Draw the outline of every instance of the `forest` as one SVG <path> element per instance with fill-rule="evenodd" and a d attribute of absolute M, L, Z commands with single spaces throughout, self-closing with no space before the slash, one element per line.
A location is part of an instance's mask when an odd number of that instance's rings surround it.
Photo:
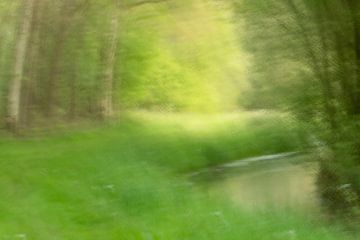
<path fill-rule="evenodd" d="M 19 0 L 3 1 L 0 7 L 0 239 L 128 239 L 194 239 L 305 240 L 360 239 L 360 3 L 356 0 Z"/>

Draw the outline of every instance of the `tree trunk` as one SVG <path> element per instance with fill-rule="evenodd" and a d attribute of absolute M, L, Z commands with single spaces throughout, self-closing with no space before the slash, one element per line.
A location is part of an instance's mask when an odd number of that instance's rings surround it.
<path fill-rule="evenodd" d="M 45 109 L 45 113 L 46 117 L 51 118 L 54 114 L 54 109 L 56 105 L 56 91 L 61 71 L 61 63 L 64 51 L 65 43 L 67 35 L 69 21 L 67 16 L 65 12 L 65 16 L 61 16 L 60 25 L 56 34 L 56 40 L 52 57 L 50 65 L 49 80 L 48 78 L 47 89 L 46 102 Z"/>
<path fill-rule="evenodd" d="M 76 116 L 76 107 L 77 89 L 76 77 L 77 79 L 76 71 L 76 67 L 75 69 L 71 69 L 71 78 L 69 79 L 70 97 L 69 95 L 70 100 L 69 103 L 68 116 L 69 120 L 74 120 Z"/>
<path fill-rule="evenodd" d="M 23 76 L 26 53 L 31 26 L 34 4 L 34 0 L 23 0 L 24 13 L 22 17 L 21 22 L 20 31 L 17 40 L 15 51 L 14 67 L 13 71 L 13 76 L 10 82 L 9 90 L 8 103 L 8 110 L 7 123 L 10 130 L 16 132 L 19 126 L 20 113 L 21 91 L 22 83 L 24 76 Z"/>
<path fill-rule="evenodd" d="M 356 68 L 356 77 L 354 87 L 355 99 L 352 113 L 354 114 L 352 115 L 359 115 L 360 113 L 360 18 L 359 14 L 360 4 L 355 0 L 347 0 L 348 8 L 351 16 L 351 20 L 353 25 L 354 37 L 353 39 L 354 41 Z"/>
<path fill-rule="evenodd" d="M 110 27 L 108 37 L 108 45 L 105 51 L 104 71 L 103 82 L 103 95 L 101 101 L 101 114 L 102 118 L 108 118 L 113 116 L 113 88 L 114 70 L 116 59 L 116 55 L 118 39 L 118 26 L 119 28 L 118 19 L 118 9 L 114 9 L 110 20 Z"/>
<path fill-rule="evenodd" d="M 354 23 L 354 42 L 355 46 L 356 62 L 356 74 L 355 93 L 356 99 L 354 109 L 354 114 L 356 115 L 360 114 L 360 25 L 359 27 L 360 23 L 359 16 L 357 16 L 357 12 L 356 10 L 359 8 L 356 8 L 354 15 L 353 19 Z"/>
<path fill-rule="evenodd" d="M 27 53 L 27 61 L 29 62 L 28 67 L 24 70 L 26 75 L 28 76 L 24 81 L 22 93 L 22 100 L 21 106 L 23 110 L 21 116 L 21 124 L 24 124 L 24 126 L 30 126 L 33 119 L 33 110 L 36 99 L 36 88 L 37 84 L 39 59 L 40 43 L 41 35 L 40 37 L 42 12 L 43 12 L 41 0 L 35 0 L 33 13 L 32 26 L 29 38 L 29 45 Z"/>

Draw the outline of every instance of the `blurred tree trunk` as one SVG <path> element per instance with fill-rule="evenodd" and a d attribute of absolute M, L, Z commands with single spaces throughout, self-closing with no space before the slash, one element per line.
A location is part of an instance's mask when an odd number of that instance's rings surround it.
<path fill-rule="evenodd" d="M 347 42 L 344 42 L 343 35 L 340 29 L 336 31 L 334 31 L 334 38 L 335 46 L 334 46 L 336 53 L 337 61 L 339 65 L 339 69 L 337 71 L 337 77 L 339 80 L 341 91 L 341 95 L 344 103 L 345 109 L 347 115 L 351 115 L 353 112 L 353 106 L 355 106 L 356 99 L 354 93 L 352 85 L 353 85 L 353 82 L 351 78 L 349 78 L 348 73 L 351 72 L 348 66 L 347 67 L 347 62 L 348 60 L 345 55 L 346 51 L 346 46 Z M 337 26 L 340 27 L 342 26 Z"/>
<path fill-rule="evenodd" d="M 62 66 L 64 59 L 64 53 L 68 36 L 72 26 L 74 25 L 73 22 L 76 15 L 84 6 L 78 2 L 70 0 L 66 0 L 61 3 L 61 8 L 58 16 L 57 25 L 57 29 L 55 33 L 55 41 L 51 58 L 50 63 L 50 67 L 47 85 L 46 88 L 46 96 L 45 113 L 46 117 L 50 118 L 54 116 L 54 112 L 57 106 L 59 86 L 59 81 L 61 76 Z"/>
<path fill-rule="evenodd" d="M 69 81 L 69 91 L 70 93 L 69 98 L 69 103 L 68 116 L 69 120 L 73 120 L 76 118 L 77 100 L 77 79 L 76 66 L 72 66 L 74 67 L 69 71 L 71 71 L 71 75 Z"/>
<path fill-rule="evenodd" d="M 22 104 L 23 112 L 21 117 L 22 119 L 22 123 L 26 126 L 30 125 L 33 118 L 33 107 L 36 100 L 36 89 L 38 74 L 40 43 L 41 20 L 42 16 L 42 0 L 35 0 L 34 7 L 31 32 L 30 33 L 30 43 L 27 54 L 28 68 L 25 70 L 28 77 L 24 79 Z"/>
<path fill-rule="evenodd" d="M 355 99 L 353 109 L 353 114 L 356 115 L 360 114 L 360 18 L 359 12 L 360 8 L 360 3 L 356 0 L 348 0 L 345 2 L 347 2 L 353 26 L 354 36 L 355 53 L 356 61 L 356 78 L 354 88 L 355 95 Z"/>
<path fill-rule="evenodd" d="M 116 59 L 116 55 L 118 40 L 118 29 L 119 27 L 118 10 L 116 7 L 112 12 L 110 19 L 109 24 L 110 25 L 107 39 L 107 46 L 105 52 L 104 70 L 103 77 L 103 95 L 101 101 L 101 114 L 102 118 L 108 118 L 112 116 L 114 111 L 113 106 L 113 94 L 114 74 L 114 70 Z"/>
<path fill-rule="evenodd" d="M 8 103 L 8 111 L 7 122 L 9 129 L 15 132 L 18 130 L 20 117 L 21 94 L 22 84 L 24 77 L 24 67 L 26 54 L 26 50 L 29 42 L 29 34 L 30 36 L 32 18 L 34 7 L 34 0 L 23 0 L 23 4 L 24 12 L 22 16 L 21 23 L 19 29 L 19 33 L 17 39 L 15 50 L 14 67 L 13 72 L 13 76 L 10 82 L 9 90 Z"/>
<path fill-rule="evenodd" d="M 64 5 L 60 16 L 58 28 L 56 33 L 55 38 L 54 50 L 51 58 L 49 75 L 46 92 L 47 92 L 46 97 L 45 113 L 46 117 L 53 117 L 56 104 L 56 93 L 58 85 L 57 83 L 59 79 L 61 70 L 61 66 L 62 62 L 67 33 L 68 28 L 70 23 L 68 14 L 66 11 L 68 7 Z"/>

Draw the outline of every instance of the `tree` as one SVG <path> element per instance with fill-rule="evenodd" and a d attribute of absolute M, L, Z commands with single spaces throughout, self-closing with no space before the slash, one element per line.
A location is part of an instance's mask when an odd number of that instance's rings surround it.
<path fill-rule="evenodd" d="M 32 108 L 37 98 L 36 89 L 38 73 L 39 65 L 39 57 L 40 42 L 41 24 L 43 9 L 43 0 L 36 0 L 34 4 L 34 9 L 33 16 L 31 22 L 31 30 L 29 38 L 29 45 L 27 51 L 27 55 L 26 59 L 27 63 L 24 72 L 27 77 L 24 79 L 24 83 L 22 86 L 22 91 L 21 108 L 23 109 L 21 118 L 22 118 L 21 124 L 25 126 L 30 126 L 32 119 Z"/>
<path fill-rule="evenodd" d="M 225 5 L 203 0 L 199 1 L 189 0 L 184 1 L 176 0 L 106 0 L 102 1 L 90 0 L 19 0 L 2 3 L 8 10 L 1 9 L 0 38 L 1 55 L 0 62 L 0 78 L 10 80 L 0 82 L 0 95 L 4 92 L 9 96 L 6 106 L 9 126 L 24 127 L 46 125 L 50 126 L 67 120 L 98 119 L 99 115 L 105 120 L 113 116 L 122 108 L 165 109 L 169 111 L 215 111 L 224 108 L 233 110 L 236 106 L 237 91 L 235 86 L 240 74 L 234 62 L 237 57 L 232 25 L 229 21 L 229 11 Z M 24 12 L 20 15 L 14 14 L 20 2 Z M 15 24 L 21 24 L 18 36 L 14 34 Z M 16 53 L 14 60 L 9 55 L 10 49 L 14 49 Z M 213 67 L 221 63 L 223 68 Z M 11 80 L 8 71 L 12 69 Z"/>
<path fill-rule="evenodd" d="M 244 37 L 249 52 L 254 56 L 252 81 L 254 86 L 251 95 L 257 96 L 249 105 L 250 107 L 262 98 L 270 99 L 270 107 L 285 110 L 290 110 L 307 122 L 311 122 L 318 135 L 326 145 L 332 154 L 321 161 L 321 170 L 319 176 L 320 191 L 327 203 L 335 203 L 346 212 L 351 212 L 354 206 L 360 207 L 360 171 L 355 171 L 360 169 L 360 128 L 358 123 L 359 119 L 360 39 L 360 30 L 359 19 L 360 7 L 358 1 L 348 0 L 344 1 L 336 0 L 302 0 L 258 1 L 243 0 L 237 2 L 239 11 L 245 19 L 247 33 Z M 340 185 L 350 184 L 346 191 L 350 191 L 356 196 L 356 200 L 349 203 L 347 197 L 347 193 L 342 192 Z M 264 96 L 260 95 L 262 89 L 266 89 L 268 93 Z"/>
<path fill-rule="evenodd" d="M 105 50 L 104 70 L 103 79 L 103 95 L 101 101 L 101 116 L 106 119 L 112 116 L 114 111 L 113 106 L 113 100 L 114 70 L 116 59 L 117 47 L 118 43 L 119 25 L 119 16 L 118 12 L 119 12 L 117 1 L 115 1 L 115 7 L 111 9 L 109 20 L 109 29 L 107 35 L 107 42 Z"/>
<path fill-rule="evenodd" d="M 29 38 L 31 27 L 32 17 L 34 9 L 34 4 L 35 0 L 24 0 L 22 5 L 24 13 L 21 20 L 21 24 L 19 28 L 19 33 L 16 44 L 13 74 L 9 89 L 8 106 L 8 110 L 7 123 L 9 127 L 12 131 L 17 131 L 19 123 L 20 118 L 21 94 L 21 90 L 22 84 L 24 77 L 24 66 L 26 54 L 27 47 L 29 42 Z"/>

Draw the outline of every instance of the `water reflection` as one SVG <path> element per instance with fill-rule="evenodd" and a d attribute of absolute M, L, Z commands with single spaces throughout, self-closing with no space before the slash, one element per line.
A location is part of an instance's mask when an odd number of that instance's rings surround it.
<path fill-rule="evenodd" d="M 235 168 L 227 168 L 220 171 L 209 171 L 205 174 L 201 174 L 202 185 L 211 196 L 220 196 L 228 198 L 238 205 L 252 209 L 267 208 L 271 207 L 280 208 L 290 208 L 295 210 L 308 211 L 317 211 L 320 205 L 316 191 L 316 175 L 319 165 L 315 162 L 309 162 L 306 157 L 294 157 L 283 159 L 276 159 L 269 161 L 259 161 L 248 165 Z"/>

